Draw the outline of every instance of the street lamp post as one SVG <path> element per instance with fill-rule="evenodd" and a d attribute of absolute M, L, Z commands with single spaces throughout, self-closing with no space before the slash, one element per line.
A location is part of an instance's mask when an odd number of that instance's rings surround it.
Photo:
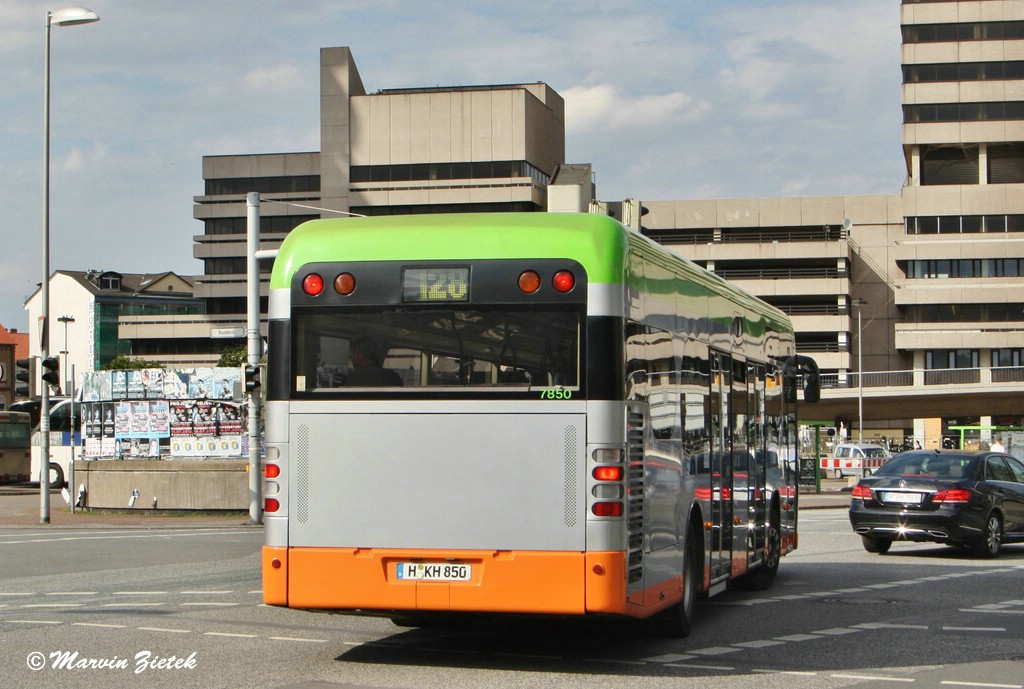
<path fill-rule="evenodd" d="M 858 299 L 853 302 L 857 309 L 857 322 L 858 336 L 857 341 L 858 363 L 858 443 L 863 443 L 863 375 L 864 377 L 862 351 L 863 353 L 862 328 L 862 308 L 866 303 L 865 301 Z"/>
<path fill-rule="evenodd" d="M 70 370 L 68 343 L 68 325 L 77 321 L 73 316 L 65 315 L 58 318 L 57 320 L 64 325 L 64 348 L 60 353 L 64 355 L 64 362 L 62 367 L 65 377 L 63 390 L 66 391 L 72 389 L 74 384 L 68 385 L 69 380 L 67 376 L 71 375 Z"/>
<path fill-rule="evenodd" d="M 83 7 L 74 6 L 47 12 L 45 34 L 43 141 L 43 166 L 42 251 L 41 314 L 39 321 L 41 350 L 40 361 L 45 361 L 49 356 L 49 260 L 50 168 L 50 42 L 51 26 L 70 26 L 95 22 L 100 19 L 95 12 Z M 50 523 L 49 478 L 50 444 L 49 439 L 49 389 L 45 381 L 41 384 L 40 443 L 40 461 L 39 472 L 40 494 L 40 521 L 44 524 Z"/>

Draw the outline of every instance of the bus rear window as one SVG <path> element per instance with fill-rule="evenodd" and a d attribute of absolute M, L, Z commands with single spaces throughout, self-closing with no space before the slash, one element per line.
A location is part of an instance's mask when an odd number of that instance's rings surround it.
<path fill-rule="evenodd" d="M 293 320 L 293 393 L 356 393 L 360 390 L 387 388 L 393 394 L 413 394 L 426 390 L 458 397 L 459 391 L 527 391 L 548 388 L 578 389 L 580 377 L 580 310 L 562 307 L 545 308 L 505 306 L 462 308 L 411 305 L 369 308 L 364 310 L 295 309 Z"/>

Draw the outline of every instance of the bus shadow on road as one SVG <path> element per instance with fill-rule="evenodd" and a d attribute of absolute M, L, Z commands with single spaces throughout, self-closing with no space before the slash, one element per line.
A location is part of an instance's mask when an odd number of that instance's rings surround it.
<path fill-rule="evenodd" d="M 501 617 L 410 629 L 355 647 L 336 657 L 336 661 L 397 666 L 445 667 L 525 672 L 644 676 L 716 676 L 771 672 L 840 673 L 882 668 L 897 675 L 923 667 L 1021 658 L 1019 643 L 1024 604 L 1012 584 L 993 591 L 993 577 L 1018 579 L 1024 559 L 1024 548 L 1009 547 L 997 560 L 978 560 L 952 547 L 895 549 L 888 556 L 857 563 L 791 563 L 781 570 L 772 590 L 758 593 L 730 590 L 700 604 L 694 633 L 684 639 L 663 638 L 648 623 L 606 618 L 541 619 Z M 1017 616 L 996 621 L 990 608 L 1002 600 Z M 903 571 L 913 563 L 914 573 Z"/>

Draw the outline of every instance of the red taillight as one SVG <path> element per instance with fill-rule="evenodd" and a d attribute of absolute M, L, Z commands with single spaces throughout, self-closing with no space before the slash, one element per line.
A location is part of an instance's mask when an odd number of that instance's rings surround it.
<path fill-rule="evenodd" d="M 334 287 L 337 293 L 343 296 L 348 296 L 354 292 L 356 285 L 355 277 L 350 273 L 345 272 L 338 275 L 334 281 Z"/>
<path fill-rule="evenodd" d="M 592 473 L 593 477 L 599 481 L 620 481 L 623 477 L 623 468 L 620 466 L 599 466 L 594 469 Z"/>
<path fill-rule="evenodd" d="M 856 499 L 869 500 L 873 499 L 871 490 L 868 486 L 857 484 L 852 491 L 852 499 Z"/>
<path fill-rule="evenodd" d="M 622 502 L 598 502 L 593 504 L 592 511 L 595 516 L 604 517 L 618 517 L 623 515 L 624 506 Z"/>
<path fill-rule="evenodd" d="M 565 270 L 563 270 L 556 273 L 552 280 L 552 284 L 556 291 L 563 293 L 567 293 L 573 289 L 575 285 L 575 278 L 572 272 Z"/>
<path fill-rule="evenodd" d="M 539 274 L 532 270 L 527 270 L 520 275 L 518 281 L 519 288 L 525 293 L 534 293 L 540 288 L 541 280 Z"/>
<path fill-rule="evenodd" d="M 275 464 L 267 464 L 264 468 L 265 473 L 265 477 L 270 479 L 277 478 L 280 474 L 280 466 Z"/>
<path fill-rule="evenodd" d="M 968 490 L 956 488 L 938 491 L 931 500 L 935 503 L 968 503 L 971 499 L 971 494 Z"/>
<path fill-rule="evenodd" d="M 270 513 L 277 512 L 280 508 L 280 503 L 277 499 L 273 498 L 266 498 L 265 500 L 264 511 Z"/>
<path fill-rule="evenodd" d="M 302 284 L 304 292 L 311 296 L 318 296 L 324 290 L 324 280 L 319 274 L 311 273 L 304 278 Z"/>

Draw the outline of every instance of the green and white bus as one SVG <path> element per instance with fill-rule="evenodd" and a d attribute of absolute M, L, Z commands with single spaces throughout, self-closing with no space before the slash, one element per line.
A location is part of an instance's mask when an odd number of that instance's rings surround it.
<path fill-rule="evenodd" d="M 601 215 L 536 213 L 399 216 L 311 221 L 293 230 L 280 247 L 270 282 L 263 566 L 263 593 L 266 604 L 305 609 L 382 614 L 404 624 L 443 614 L 490 613 L 573 615 L 603 614 L 656 619 L 672 634 L 689 633 L 697 597 L 721 592 L 732 579 L 758 589 L 770 585 L 782 556 L 797 547 L 796 390 L 814 394 L 816 369 L 808 358 L 795 356 L 793 326 L 783 313 L 611 219 Z"/>

